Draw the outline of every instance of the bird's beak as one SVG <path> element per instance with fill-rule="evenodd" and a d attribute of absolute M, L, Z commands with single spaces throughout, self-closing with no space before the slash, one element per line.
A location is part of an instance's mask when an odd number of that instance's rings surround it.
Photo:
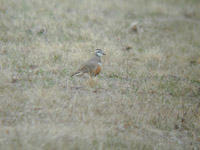
<path fill-rule="evenodd" d="M 107 54 L 103 53 L 101 54 L 105 55 Z"/>

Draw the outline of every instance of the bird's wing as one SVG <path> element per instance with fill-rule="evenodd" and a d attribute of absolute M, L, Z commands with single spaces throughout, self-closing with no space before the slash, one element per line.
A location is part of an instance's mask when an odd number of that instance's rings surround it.
<path fill-rule="evenodd" d="M 90 72 L 96 68 L 96 62 L 92 61 L 88 61 L 84 63 L 78 70 L 79 71 L 83 71 L 83 73 Z"/>
<path fill-rule="evenodd" d="M 92 61 L 88 61 L 84 63 L 83 63 L 76 72 L 74 72 L 71 76 L 71 77 L 75 75 L 89 72 L 92 72 L 93 68 L 94 70 L 96 66 L 95 64 L 96 63 Z"/>

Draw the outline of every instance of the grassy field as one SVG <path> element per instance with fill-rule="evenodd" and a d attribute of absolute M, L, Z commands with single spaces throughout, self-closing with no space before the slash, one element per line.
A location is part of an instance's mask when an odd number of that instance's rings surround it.
<path fill-rule="evenodd" d="M 64 150 L 68 149 L 75 150 L 134 150 L 173 150 L 196 150 L 200 149 L 200 8 L 200 2 L 196 0 L 114 0 L 107 1 L 77 0 L 0 0 L 0 150 Z M 101 74 L 92 80 L 86 78 L 76 77 L 70 78 L 71 74 L 85 61 L 93 55 L 96 48 L 104 50 L 107 55 L 102 60 L 103 65 Z M 131 24 L 137 22 L 137 32 L 132 30 Z"/>

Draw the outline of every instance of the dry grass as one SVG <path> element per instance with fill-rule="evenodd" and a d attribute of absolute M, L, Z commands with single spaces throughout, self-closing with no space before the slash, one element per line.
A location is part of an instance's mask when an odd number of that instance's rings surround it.
<path fill-rule="evenodd" d="M 198 0 L 179 0 L 175 1 L 169 0 L 164 1 L 158 0 L 97 1 L 87 0 L 83 1 L 73 0 L 50 0 L 46 1 L 34 0 L 0 0 L 0 135 L 0 150 L 36 150 L 97 149 L 101 150 L 106 149 L 150 149 L 181 149 L 200 149 L 200 29 L 200 4 Z M 103 59 L 103 71 L 97 78 L 88 81 L 84 78 L 70 78 L 70 74 L 83 62 L 93 54 L 95 48 L 102 48 L 108 54 Z M 138 22 L 137 32 L 131 31 L 130 25 L 134 22 Z"/>

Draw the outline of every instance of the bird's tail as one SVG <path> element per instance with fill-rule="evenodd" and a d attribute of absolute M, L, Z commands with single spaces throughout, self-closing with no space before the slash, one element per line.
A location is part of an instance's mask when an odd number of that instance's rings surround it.
<path fill-rule="evenodd" d="M 74 73 L 69 77 L 74 77 L 72 76 L 77 75 L 81 73 L 82 72 L 78 71 Z"/>
<path fill-rule="evenodd" d="M 73 75 L 72 73 L 70 77 L 73 77 L 76 73 L 73 73 Z"/>

